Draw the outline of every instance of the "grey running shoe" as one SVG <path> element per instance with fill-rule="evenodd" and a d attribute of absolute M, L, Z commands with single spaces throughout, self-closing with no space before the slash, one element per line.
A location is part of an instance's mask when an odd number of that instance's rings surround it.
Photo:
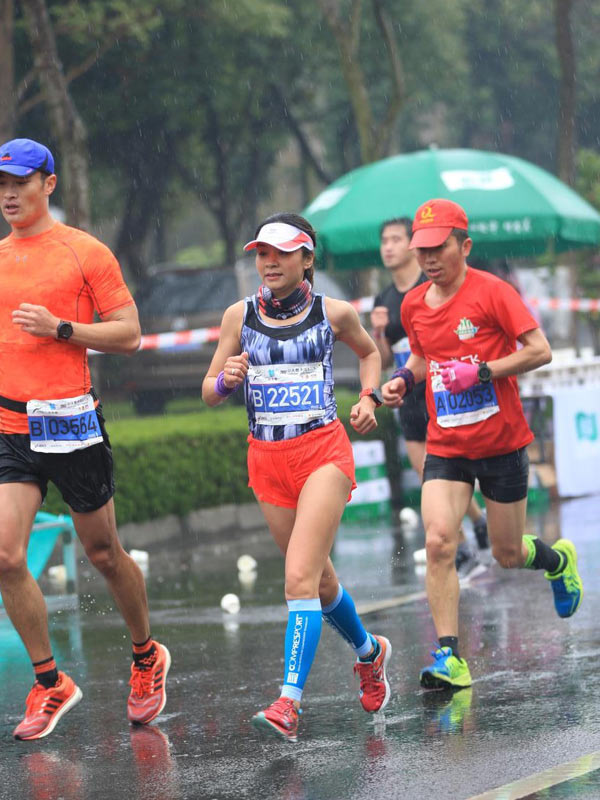
<path fill-rule="evenodd" d="M 485 511 L 483 511 L 481 517 L 472 525 L 479 549 L 485 550 L 485 549 L 489 548 L 489 541 L 487 527 L 487 517 Z"/>
<path fill-rule="evenodd" d="M 456 558 L 456 567 L 460 583 L 465 583 L 477 577 L 487 571 L 488 566 L 480 561 L 475 553 L 459 548 Z"/>

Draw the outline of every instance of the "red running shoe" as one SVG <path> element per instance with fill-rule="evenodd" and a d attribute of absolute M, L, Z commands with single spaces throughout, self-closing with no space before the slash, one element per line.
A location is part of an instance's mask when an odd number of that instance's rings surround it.
<path fill-rule="evenodd" d="M 30 740 L 43 738 L 52 732 L 61 717 L 81 700 L 82 692 L 70 677 L 63 672 L 59 672 L 59 681 L 52 687 L 46 688 L 36 680 L 26 700 L 26 710 L 24 718 L 13 731 L 14 738 L 21 740 Z"/>
<path fill-rule="evenodd" d="M 281 697 L 263 711 L 257 712 L 252 718 L 252 722 L 253 726 L 259 729 L 279 736 L 291 742 L 297 742 L 298 721 L 301 711 L 295 707 L 294 701 L 290 698 L 286 697 Z"/>
<path fill-rule="evenodd" d="M 392 648 L 388 638 L 381 636 L 374 636 L 380 646 L 380 652 L 376 659 L 372 662 L 357 660 L 354 667 L 354 672 L 359 674 L 360 682 L 359 699 L 364 710 L 370 713 L 374 713 L 383 709 L 388 703 L 391 692 L 386 673 L 386 667 L 392 653 Z"/>
<path fill-rule="evenodd" d="M 131 676 L 129 684 L 132 688 L 127 702 L 127 713 L 129 721 L 135 724 L 147 724 L 156 718 L 163 710 L 167 700 L 165 685 L 167 676 L 171 663 L 171 658 L 168 648 L 154 640 L 155 652 L 147 660 L 151 663 L 137 665 L 133 663 L 131 667 Z"/>

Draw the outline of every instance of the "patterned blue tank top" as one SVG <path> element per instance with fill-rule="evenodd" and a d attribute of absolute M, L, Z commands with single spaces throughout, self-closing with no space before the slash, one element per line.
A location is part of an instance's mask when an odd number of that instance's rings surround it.
<path fill-rule="evenodd" d="M 242 350 L 249 353 L 249 370 L 244 389 L 250 432 L 256 439 L 270 441 L 287 440 L 328 424 L 337 419 L 337 408 L 334 395 L 333 362 L 332 358 L 335 337 L 325 311 L 324 296 L 315 293 L 311 307 L 304 319 L 291 325 L 279 326 L 266 324 L 259 315 L 256 295 L 247 299 L 241 335 Z"/>

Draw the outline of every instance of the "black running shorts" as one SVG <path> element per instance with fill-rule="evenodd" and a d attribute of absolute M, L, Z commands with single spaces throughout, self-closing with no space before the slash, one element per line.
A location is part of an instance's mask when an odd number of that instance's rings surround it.
<path fill-rule="evenodd" d="M 491 500 L 502 503 L 511 503 L 521 500 L 527 496 L 528 484 L 529 460 L 526 448 L 524 447 L 503 455 L 479 459 L 455 458 L 448 458 L 427 454 L 424 467 L 423 482 L 436 479 L 465 482 L 474 486 L 475 479 L 478 479 L 482 495 Z"/>
<path fill-rule="evenodd" d="M 46 496 L 48 480 L 53 482 L 59 490 L 64 500 L 73 511 L 82 513 L 94 511 L 106 504 L 113 495 L 115 489 L 114 485 L 112 452 L 99 405 L 97 410 L 103 441 L 90 447 L 64 454 L 53 454 L 32 452 L 28 434 L 0 434 L 0 483 L 33 482 L 39 486 L 43 500 Z"/>
<path fill-rule="evenodd" d="M 413 391 L 407 395 L 403 403 L 399 408 L 399 413 L 402 433 L 405 440 L 412 441 L 425 442 L 426 438 L 428 419 L 425 396 L 426 382 L 424 381 L 415 385 Z"/>

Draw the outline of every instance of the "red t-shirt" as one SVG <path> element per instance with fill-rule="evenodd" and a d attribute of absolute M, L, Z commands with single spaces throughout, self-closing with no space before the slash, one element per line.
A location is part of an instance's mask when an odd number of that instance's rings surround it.
<path fill-rule="evenodd" d="M 403 324 L 408 333 L 411 352 L 427 360 L 426 397 L 429 420 L 427 435 L 427 452 L 437 456 L 476 459 L 505 454 L 527 445 L 534 439 L 525 419 L 519 395 L 516 376 L 494 379 L 490 384 L 479 384 L 464 392 L 453 395 L 444 389 L 438 364 L 451 360 L 464 360 L 473 363 L 493 361 L 516 351 L 517 337 L 539 327 L 514 288 L 492 274 L 468 268 L 465 280 L 456 294 L 441 306 L 430 308 L 425 301 L 425 294 L 431 285 L 430 281 L 413 289 L 406 295 L 401 312 Z"/>
<path fill-rule="evenodd" d="M 0 395 L 18 401 L 56 399 L 80 396 L 90 390 L 90 379 L 86 348 L 48 337 L 37 337 L 24 332 L 12 322 L 12 313 L 23 302 L 44 306 L 61 319 L 85 323 L 93 322 L 95 311 L 102 317 L 120 308 L 133 304 L 133 299 L 124 281 L 116 258 L 106 246 L 89 234 L 57 222 L 50 230 L 35 236 L 20 238 L 10 235 L 0 242 Z M 0 407 L 0 433 L 28 433 L 27 416 Z"/>

